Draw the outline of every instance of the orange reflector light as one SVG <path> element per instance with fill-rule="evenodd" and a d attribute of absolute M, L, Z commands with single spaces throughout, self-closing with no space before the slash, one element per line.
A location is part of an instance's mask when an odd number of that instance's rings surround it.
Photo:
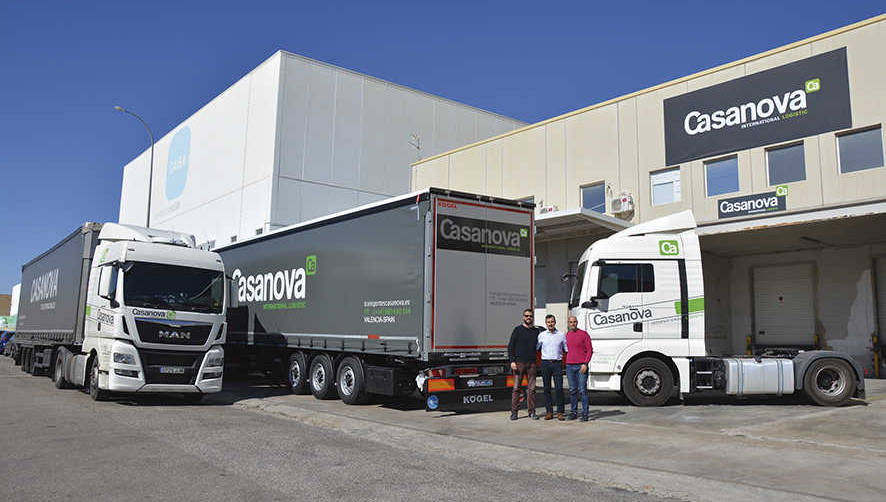
<path fill-rule="evenodd" d="M 509 387 L 513 387 L 514 383 L 514 377 L 512 376 L 508 376 L 507 379 L 507 386 Z M 524 376 L 521 384 L 522 386 L 526 386 L 528 385 L 527 380 L 528 379 Z"/>
<path fill-rule="evenodd" d="M 454 379 L 429 379 L 428 382 L 428 392 L 450 391 L 455 390 L 455 383 Z"/>
<path fill-rule="evenodd" d="M 457 375 L 474 374 L 479 374 L 479 369 L 476 367 L 459 367 L 454 369 L 454 373 Z"/>

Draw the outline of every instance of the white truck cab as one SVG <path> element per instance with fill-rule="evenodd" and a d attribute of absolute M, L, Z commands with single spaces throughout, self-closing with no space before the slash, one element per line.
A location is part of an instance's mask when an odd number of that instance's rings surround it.
<path fill-rule="evenodd" d="M 662 405 L 671 397 L 675 388 L 682 394 L 703 390 L 721 390 L 728 394 L 791 394 L 803 388 L 818 404 L 831 405 L 842 404 L 852 397 L 863 394 L 863 374 L 860 367 L 847 355 L 828 351 L 799 351 L 791 357 L 717 357 L 708 355 L 705 344 L 704 294 L 701 251 L 694 218 L 690 210 L 633 226 L 592 244 L 580 257 L 569 304 L 570 314 L 576 316 L 579 326 L 592 336 L 594 350 L 588 382 L 590 390 L 621 391 L 636 405 Z"/>
<path fill-rule="evenodd" d="M 112 223 L 102 225 L 89 273 L 84 333 L 81 354 L 71 357 L 59 370 L 70 382 L 88 385 L 93 398 L 102 399 L 110 392 L 173 392 L 191 394 L 196 397 L 221 390 L 224 363 L 225 323 L 225 287 L 224 266 L 218 254 L 196 248 L 192 235 Z"/>

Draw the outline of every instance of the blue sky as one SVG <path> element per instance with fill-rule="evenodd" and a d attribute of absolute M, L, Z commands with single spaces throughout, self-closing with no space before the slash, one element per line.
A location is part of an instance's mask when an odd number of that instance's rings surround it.
<path fill-rule="evenodd" d="M 278 49 L 283 49 L 527 121 L 537 121 L 814 35 L 883 13 L 882 1 L 724 2 L 644 2 L 402 1 L 169 2 L 157 0 L 152 2 L 1 2 L 0 7 L 0 171 L 0 236 L 0 293 L 8 293 L 19 280 L 21 265 L 58 241 L 83 222 L 117 220 L 123 166 L 149 145 L 146 134 L 139 122 L 112 109 L 117 103 L 141 114 L 159 138 Z"/>

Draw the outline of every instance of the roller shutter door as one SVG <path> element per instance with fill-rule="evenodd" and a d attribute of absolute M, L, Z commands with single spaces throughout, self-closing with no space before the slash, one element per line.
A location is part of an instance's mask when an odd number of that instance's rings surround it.
<path fill-rule="evenodd" d="M 792 264 L 790 265 L 762 266 L 753 270 L 754 322 L 757 343 L 768 345 L 811 345 L 814 339 L 815 329 L 814 285 L 814 264 Z"/>
<path fill-rule="evenodd" d="M 881 340 L 886 339 L 886 257 L 876 258 L 876 275 L 877 295 L 878 329 Z"/>

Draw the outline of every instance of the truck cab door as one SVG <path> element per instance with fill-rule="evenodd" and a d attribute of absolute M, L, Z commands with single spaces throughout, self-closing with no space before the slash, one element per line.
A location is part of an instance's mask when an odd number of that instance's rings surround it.
<path fill-rule="evenodd" d="M 607 261 L 594 266 L 598 269 L 596 274 L 591 274 L 591 280 L 596 280 L 596 292 L 595 297 L 591 299 L 592 308 L 587 309 L 585 322 L 592 339 L 638 340 L 644 336 L 642 315 L 643 295 L 639 287 L 639 268 L 636 262 Z"/>
<path fill-rule="evenodd" d="M 662 339 L 681 340 L 681 318 L 680 313 L 681 303 L 680 277 L 677 260 L 651 260 L 650 262 L 641 264 L 641 288 L 643 292 L 644 314 L 646 314 L 643 329 L 648 339 Z"/>

